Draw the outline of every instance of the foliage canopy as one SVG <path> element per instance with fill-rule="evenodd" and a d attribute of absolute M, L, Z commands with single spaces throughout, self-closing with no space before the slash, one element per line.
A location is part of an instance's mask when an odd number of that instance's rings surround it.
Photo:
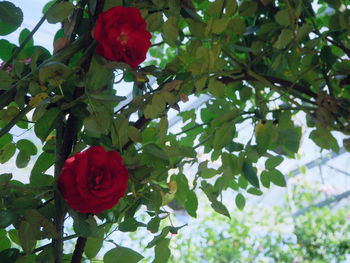
<path fill-rule="evenodd" d="M 180 226 L 169 226 L 159 230 L 160 221 L 170 215 L 164 207 L 174 200 L 195 218 L 198 206 L 197 192 L 203 191 L 215 211 L 229 217 L 229 212 L 220 196 L 223 190 L 231 189 L 237 192 L 236 203 L 238 208 L 244 208 L 246 194 L 262 195 L 261 186 L 268 188 L 271 183 L 282 187 L 286 185 L 285 176 L 276 168 L 286 158 L 296 158 L 302 131 L 292 117 L 303 111 L 310 131 L 310 137 L 320 148 L 338 152 L 340 148 L 331 131 L 338 131 L 344 134 L 343 146 L 349 151 L 350 115 L 350 21 L 349 0 L 318 0 L 319 8 L 315 11 L 311 1 L 293 0 L 282 1 L 262 0 L 251 1 L 217 0 L 212 2 L 204 0 L 96 0 L 62 1 L 48 1 L 43 11 L 43 17 L 32 31 L 25 29 L 20 32 L 19 45 L 0 39 L 0 58 L 5 62 L 0 73 L 0 163 L 6 163 L 14 157 L 18 169 L 24 168 L 34 159 L 28 185 L 15 180 L 10 173 L 0 175 L 1 195 L 0 225 L 3 229 L 0 233 L 0 257 L 10 262 L 25 262 L 29 259 L 38 262 L 61 262 L 65 259 L 80 262 L 86 239 L 91 250 L 85 252 L 85 257 L 94 258 L 116 222 L 119 231 L 132 232 L 143 226 L 154 234 L 161 231 L 147 247 L 155 249 L 155 262 L 166 262 L 169 255 L 167 234 L 177 232 Z M 101 145 L 107 150 L 116 150 L 121 154 L 130 174 L 126 195 L 115 207 L 96 216 L 80 214 L 68 208 L 56 187 L 56 181 L 65 159 L 90 145 Z M 99 13 L 120 5 L 139 9 L 153 38 L 147 61 L 134 70 L 126 64 L 108 61 L 95 54 L 96 43 L 91 35 Z M 9 2 L 3 0 L 0 4 L 0 35 L 5 36 L 15 31 L 23 22 L 22 10 Z M 53 55 L 43 47 L 35 45 L 35 33 L 45 20 L 51 23 L 62 23 L 62 28 L 55 34 Z M 138 262 L 143 256 L 128 248 L 118 246 L 104 255 L 104 262 L 112 262 L 115 258 Z M 41 145 L 35 145 L 30 139 L 14 137 L 12 127 L 26 130 L 34 127 L 34 133 L 41 141 Z M 183 122 L 180 133 L 171 132 L 167 113 L 175 109 Z M 203 107 L 197 109 L 183 110 L 181 104 L 204 95 L 210 96 Z M 208 160 L 201 161 L 196 149 L 209 154 L 212 161 L 221 160 L 222 164 L 218 170 L 208 167 Z M 63 242 L 79 236 L 74 256 L 63 250 Z M 118 91 L 124 87 L 120 80 L 133 84 L 131 99 L 119 96 Z M 142 208 L 153 218 L 148 222 L 137 222 L 134 216 Z M 64 221 L 68 214 L 74 221 L 72 234 L 65 237 Z M 183 171 L 186 164 L 199 164 L 195 176 L 187 177 Z M 265 160 L 265 171 L 257 171 L 256 164 L 259 159 Z M 48 245 L 37 246 L 37 240 L 49 240 Z M 239 128 L 248 123 L 252 129 L 247 132 Z"/>

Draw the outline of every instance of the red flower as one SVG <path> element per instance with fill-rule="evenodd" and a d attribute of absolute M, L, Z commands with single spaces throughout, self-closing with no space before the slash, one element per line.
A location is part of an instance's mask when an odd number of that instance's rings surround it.
<path fill-rule="evenodd" d="M 102 146 L 92 146 L 86 151 L 78 153 L 67 159 L 58 179 L 58 187 L 63 197 L 71 208 L 82 213 L 89 213 L 98 214 L 104 210 L 112 208 L 124 194 L 127 188 L 127 182 L 129 175 L 126 167 L 122 162 L 122 157 L 115 151 L 106 152 Z"/>
<path fill-rule="evenodd" d="M 152 36 L 146 29 L 146 23 L 138 9 L 131 7 L 116 6 L 100 14 L 97 20 L 94 32 L 94 37 L 98 43 L 96 50 L 96 53 L 105 58 L 112 61 L 124 62 L 128 64 L 133 68 L 136 68 L 139 64 L 145 60 L 147 52 L 151 45 L 150 40 Z"/>

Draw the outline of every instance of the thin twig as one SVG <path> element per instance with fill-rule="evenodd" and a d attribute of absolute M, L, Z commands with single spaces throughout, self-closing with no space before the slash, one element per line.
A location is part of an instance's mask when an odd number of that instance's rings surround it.
<path fill-rule="evenodd" d="M 17 122 L 21 120 L 32 108 L 31 106 L 27 106 L 21 110 L 7 125 L 0 130 L 0 138 L 6 134 L 11 130 L 13 126 L 17 124 Z"/>

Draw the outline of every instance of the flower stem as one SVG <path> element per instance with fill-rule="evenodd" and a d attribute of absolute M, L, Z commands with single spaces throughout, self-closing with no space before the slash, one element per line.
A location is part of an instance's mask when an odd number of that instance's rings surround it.
<path fill-rule="evenodd" d="M 57 233 L 57 238 L 53 240 L 54 247 L 55 251 L 55 263 L 63 263 L 63 226 L 64 218 L 63 205 L 63 201 L 59 191 L 56 184 L 56 188 L 54 193 L 55 209 L 55 216 L 54 220 Z M 56 144 L 55 169 L 54 174 L 56 183 L 64 162 L 64 159 L 62 155 L 63 137 L 64 133 L 63 132 L 63 116 L 61 115 L 57 123 L 56 132 Z"/>
<path fill-rule="evenodd" d="M 82 259 L 82 255 L 84 251 L 87 239 L 86 237 L 79 236 L 77 242 L 75 246 L 75 250 L 74 250 L 72 258 L 71 263 L 80 263 Z"/>

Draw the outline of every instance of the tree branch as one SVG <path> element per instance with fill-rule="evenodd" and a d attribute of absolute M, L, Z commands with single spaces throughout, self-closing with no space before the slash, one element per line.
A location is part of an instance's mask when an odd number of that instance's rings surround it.
<path fill-rule="evenodd" d="M 287 80 L 282 79 L 277 77 L 262 75 L 262 77 L 274 84 L 274 83 L 278 83 L 280 85 L 284 87 L 293 87 L 293 89 L 312 98 L 316 99 L 317 98 L 317 94 L 312 91 L 311 90 Z M 222 77 L 219 81 L 223 82 L 221 83 L 227 84 L 232 82 L 243 81 L 243 80 L 250 81 L 260 81 L 255 78 L 249 75 L 246 75 L 238 78 Z"/>

